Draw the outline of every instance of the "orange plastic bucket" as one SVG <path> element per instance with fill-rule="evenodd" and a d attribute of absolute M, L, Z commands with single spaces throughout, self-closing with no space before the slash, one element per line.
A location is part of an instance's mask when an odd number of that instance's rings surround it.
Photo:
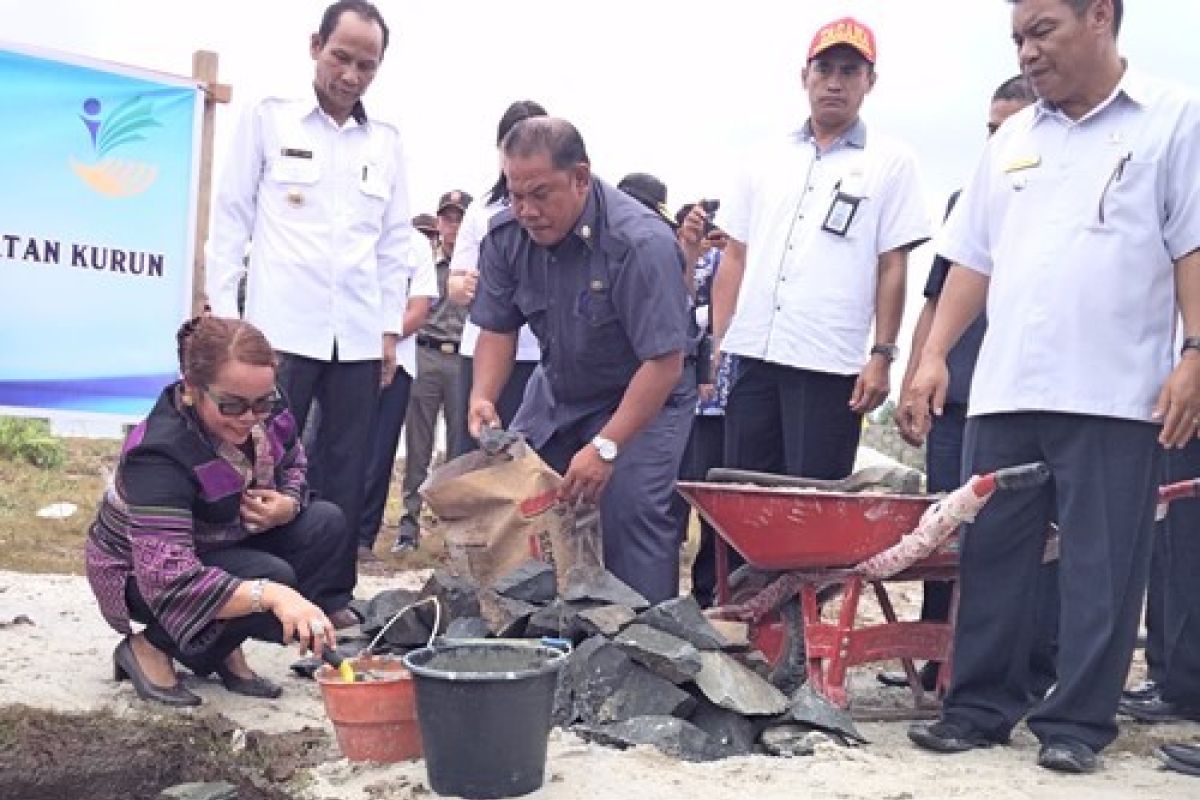
<path fill-rule="evenodd" d="M 337 741 L 342 754 L 350 761 L 392 763 L 420 758 L 423 750 L 416 709 L 415 695 L 412 676 L 399 659 L 382 656 L 363 656 L 349 660 L 360 679 L 353 683 L 345 683 L 338 671 L 327 665 L 321 667 L 314 676 L 320 686 L 326 712 L 334 726 Z"/>

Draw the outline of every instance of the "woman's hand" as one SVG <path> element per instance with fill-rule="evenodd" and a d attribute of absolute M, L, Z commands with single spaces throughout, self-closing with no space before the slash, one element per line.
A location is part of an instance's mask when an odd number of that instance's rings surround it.
<path fill-rule="evenodd" d="M 285 645 L 294 640 L 299 641 L 301 654 L 310 649 L 318 658 L 326 647 L 333 648 L 337 645 L 335 629 L 323 611 L 287 585 L 272 582 L 267 584 L 263 593 L 263 605 L 279 619 L 283 629 L 283 641 Z"/>
<path fill-rule="evenodd" d="M 242 496 L 240 511 L 244 527 L 251 533 L 257 533 L 290 523 L 299 513 L 299 504 L 294 497 L 272 489 L 254 488 L 245 490 Z"/>

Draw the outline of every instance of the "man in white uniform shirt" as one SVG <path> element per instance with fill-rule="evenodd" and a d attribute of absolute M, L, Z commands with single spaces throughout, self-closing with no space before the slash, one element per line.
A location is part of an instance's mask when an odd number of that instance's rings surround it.
<path fill-rule="evenodd" d="M 1200 413 L 1200 103 L 1189 93 L 1136 71 L 1117 52 L 1122 0 L 1015 0 L 1012 27 L 1021 67 L 1041 100 L 1009 120 L 993 138 L 939 239 L 938 252 L 953 263 L 909 395 L 920 430 L 942 409 L 947 385 L 946 352 L 985 305 L 989 322 L 970 392 L 967 436 L 973 473 L 1030 461 L 1045 461 L 1053 474 L 1048 486 L 993 497 L 962 537 L 960 598 L 951 685 L 939 722 L 910 728 L 909 737 L 927 750 L 954 752 L 1005 742 L 1021 718 L 1042 744 L 1037 763 L 1051 770 L 1079 773 L 1096 769 L 1098 752 L 1116 737 L 1115 713 L 1134 647 L 1147 574 L 1162 447 L 1179 447 L 1196 436 Z M 1056 512 L 1060 528 L 1058 684 L 1036 705 L 1025 686 L 1037 594 L 1034 589 L 1048 523 Z M 1183 316 L 1183 355 L 1173 368 L 1175 314 Z"/>
<path fill-rule="evenodd" d="M 236 317 L 236 289 L 248 243 L 250 250 L 245 316 L 265 333 L 279 353 L 279 381 L 298 420 L 305 421 L 314 398 L 320 405 L 320 422 L 310 460 L 317 472 L 313 487 L 320 496 L 337 504 L 352 527 L 360 519 L 371 423 L 380 386 L 389 384 L 396 368 L 395 350 L 404 315 L 409 240 L 412 234 L 403 156 L 397 128 L 367 116 L 361 100 L 380 66 L 388 41 L 388 29 L 376 6 L 362 0 L 340 0 L 327 8 L 309 46 L 316 70 L 311 92 L 296 99 L 269 98 L 249 108 L 231 144 L 214 208 L 213 231 L 207 246 L 207 291 L 213 312 Z M 349 603 L 356 580 L 356 537 L 350 536 L 344 553 L 331 565 Z M 348 609 L 329 616 L 339 627 L 354 623 L 354 613 Z"/>
<path fill-rule="evenodd" d="M 812 40 L 802 78 L 811 109 L 809 120 L 782 143 L 753 156 L 750 167 L 721 205 L 722 228 L 730 235 L 713 293 L 714 333 L 720 350 L 739 357 L 726 410 L 726 462 L 731 467 L 828 479 L 844 478 L 851 471 L 861 431 L 861 416 L 885 400 L 902 312 L 908 252 L 929 237 L 929 219 L 911 151 L 861 122 L 859 109 L 875 82 L 876 44 L 869 27 L 846 17 L 823 26 Z"/>

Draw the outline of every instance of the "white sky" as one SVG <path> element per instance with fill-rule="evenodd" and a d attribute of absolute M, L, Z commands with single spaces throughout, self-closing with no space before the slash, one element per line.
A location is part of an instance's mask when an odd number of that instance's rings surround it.
<path fill-rule="evenodd" d="M 968 175 L 984 139 L 986 106 L 996 84 L 1018 71 L 1010 35 L 1011 6 L 1004 0 L 726 0 L 615 0 L 587 4 L 560 0 L 378 0 L 393 35 L 389 52 L 366 100 L 369 113 L 400 119 L 405 134 L 414 210 L 431 210 L 440 192 L 457 187 L 477 195 L 496 178 L 495 125 L 509 101 L 532 98 L 580 127 L 597 173 L 614 183 L 628 171 L 650 171 L 668 183 L 672 208 L 701 196 L 719 195 L 741 152 L 761 138 L 797 127 L 808 114 L 798 77 L 812 33 L 824 22 L 850 12 L 874 27 L 879 43 L 878 84 L 863 109 L 866 123 L 907 141 L 919 156 L 932 216 L 939 213 L 946 196 Z M 301 90 L 312 80 L 308 41 L 327 2 L 313 0 L 0 0 L 0 38 L 178 74 L 190 74 L 192 51 L 204 49 L 219 53 L 221 80 L 234 86 L 234 102 L 218 111 L 216 150 L 218 175 L 225 143 L 244 103 L 268 93 Z M 1195 0 L 1129 0 L 1121 49 L 1135 66 L 1200 87 L 1200 3 Z M 903 345 L 907 342 L 930 258 L 926 248 L 913 256 Z"/>

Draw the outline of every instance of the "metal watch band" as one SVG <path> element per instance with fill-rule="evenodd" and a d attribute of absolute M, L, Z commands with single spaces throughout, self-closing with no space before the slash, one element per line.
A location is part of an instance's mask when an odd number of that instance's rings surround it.
<path fill-rule="evenodd" d="M 1190 336 L 1183 339 L 1180 352 L 1181 357 L 1187 350 L 1196 350 L 1200 351 L 1200 336 Z"/>

